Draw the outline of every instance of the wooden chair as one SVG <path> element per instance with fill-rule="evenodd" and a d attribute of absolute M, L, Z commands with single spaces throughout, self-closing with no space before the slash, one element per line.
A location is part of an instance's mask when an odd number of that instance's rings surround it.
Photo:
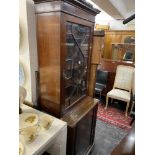
<path fill-rule="evenodd" d="M 113 88 L 110 92 L 107 93 L 106 100 L 106 105 L 105 110 L 107 109 L 108 105 L 108 99 L 110 98 L 120 100 L 126 102 L 127 102 L 125 114 L 126 117 L 127 115 L 129 106 L 131 97 L 132 80 L 133 80 L 134 67 L 128 66 L 118 65 L 120 66 L 117 66 L 116 74 L 114 83 Z"/>

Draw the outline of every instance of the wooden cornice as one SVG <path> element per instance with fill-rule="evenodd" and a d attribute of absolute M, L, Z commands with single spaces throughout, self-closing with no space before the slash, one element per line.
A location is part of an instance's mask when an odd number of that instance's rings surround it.
<path fill-rule="evenodd" d="M 89 3 L 84 0 L 33 0 L 35 4 L 48 2 L 52 2 L 56 1 L 69 3 L 76 6 L 80 7 L 80 8 L 88 11 L 92 14 L 96 15 L 101 12 L 99 11 L 101 10 L 99 10 L 95 8 Z"/>

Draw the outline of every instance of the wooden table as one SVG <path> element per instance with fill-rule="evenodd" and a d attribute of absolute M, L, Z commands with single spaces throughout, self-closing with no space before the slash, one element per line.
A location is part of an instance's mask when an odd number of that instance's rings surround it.
<path fill-rule="evenodd" d="M 24 146 L 24 155 L 40 155 L 46 151 L 51 154 L 58 155 L 66 155 L 66 147 L 67 129 L 67 123 L 61 120 L 49 115 L 50 117 L 54 118 L 54 120 L 50 128 L 46 131 L 41 131 L 38 136 L 33 142 L 29 144 L 25 143 L 23 138 L 21 134 L 19 137 L 20 142 L 21 141 Z M 45 113 L 39 111 L 28 106 L 24 105 L 22 107 L 23 113 L 26 112 L 37 113 L 39 117 L 41 115 L 45 115 Z"/>
<path fill-rule="evenodd" d="M 133 127 L 120 143 L 113 151 L 111 154 L 112 155 L 135 155 L 135 128 L 133 125 Z"/>

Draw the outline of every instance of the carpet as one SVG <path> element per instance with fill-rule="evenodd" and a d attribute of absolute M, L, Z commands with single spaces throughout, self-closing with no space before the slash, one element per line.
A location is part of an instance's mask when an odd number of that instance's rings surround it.
<path fill-rule="evenodd" d="M 111 153 L 113 150 L 127 134 L 128 132 L 124 130 L 110 124 L 99 120 L 97 120 L 96 125 L 95 136 L 94 143 L 95 143 L 93 151 L 92 151 L 91 155 L 111 155 Z"/>
<path fill-rule="evenodd" d="M 131 130 L 131 126 L 130 124 L 132 120 L 133 119 L 129 116 L 125 117 L 125 115 L 124 111 L 121 110 L 117 108 L 110 106 L 108 106 L 107 110 L 104 109 L 105 105 L 100 103 L 99 103 L 98 107 L 97 118 L 98 119 L 104 122 L 106 122 L 120 128 L 126 130 L 127 132 L 130 128 Z"/>

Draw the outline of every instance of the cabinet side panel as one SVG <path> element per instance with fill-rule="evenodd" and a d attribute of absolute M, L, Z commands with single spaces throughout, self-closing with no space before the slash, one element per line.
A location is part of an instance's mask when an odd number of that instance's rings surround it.
<path fill-rule="evenodd" d="M 37 16 L 38 42 L 38 48 L 39 62 L 40 82 L 40 93 L 41 105 L 43 101 L 43 100 L 47 100 L 56 104 L 60 104 L 60 13 L 44 13 L 42 14 L 38 14 Z"/>
<path fill-rule="evenodd" d="M 95 37 L 94 35 L 93 40 L 93 48 L 92 53 L 91 64 L 99 64 L 100 62 L 101 55 L 103 43 L 103 37 Z"/>
<path fill-rule="evenodd" d="M 90 79 L 89 84 L 89 89 L 87 90 L 89 90 L 88 94 L 90 95 L 88 96 L 94 97 L 95 86 L 96 82 L 96 75 L 97 65 L 95 64 L 91 64 L 90 71 L 90 76 L 89 81 Z"/>

